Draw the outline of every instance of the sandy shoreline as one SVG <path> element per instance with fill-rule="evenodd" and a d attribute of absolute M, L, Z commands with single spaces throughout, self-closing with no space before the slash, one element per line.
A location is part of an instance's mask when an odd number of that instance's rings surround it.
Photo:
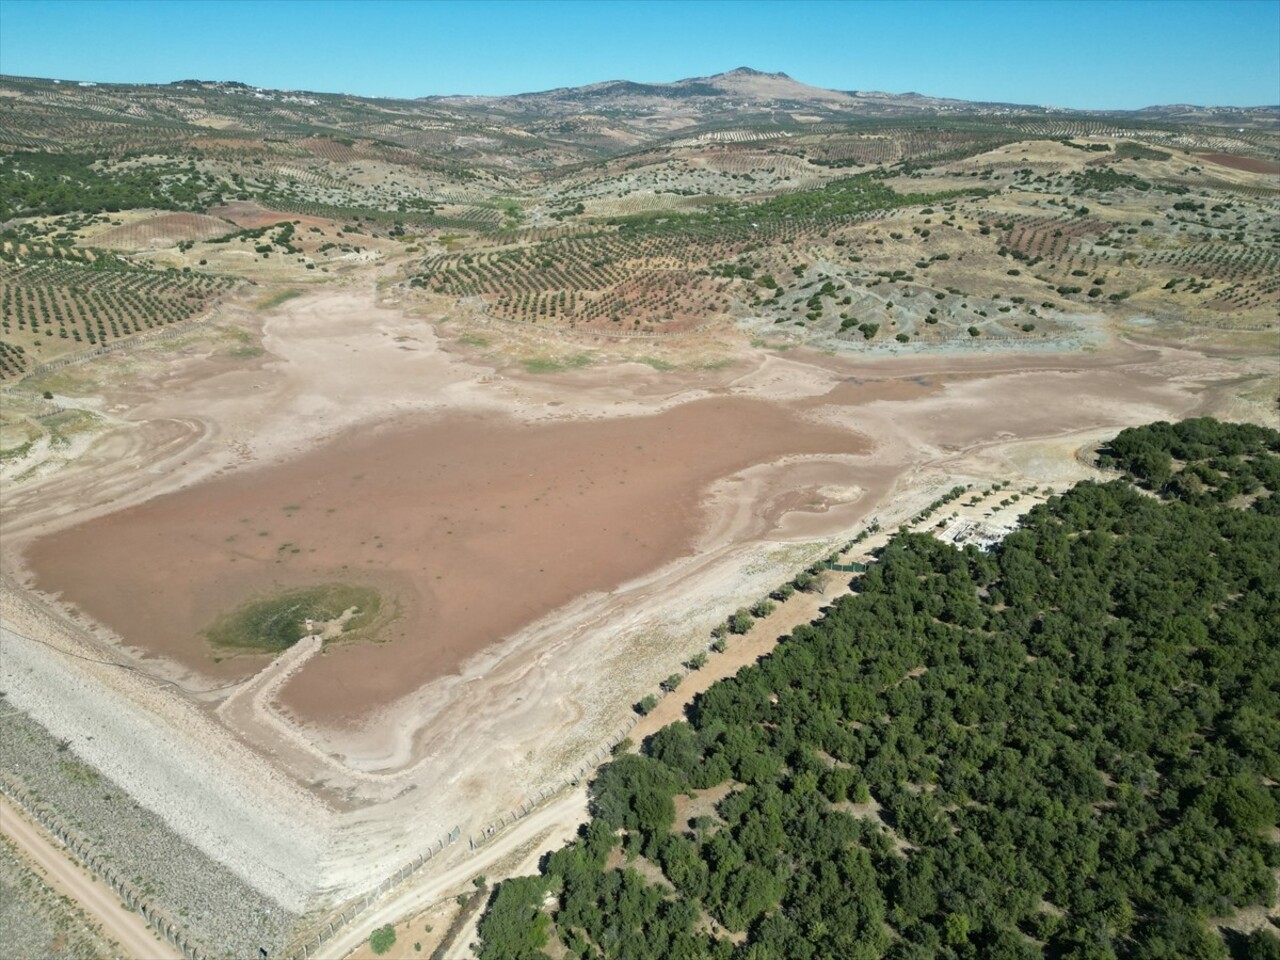
<path fill-rule="evenodd" d="M 429 323 L 394 310 L 374 309 L 368 290 L 322 292 L 293 300 L 265 320 L 263 342 L 272 355 L 255 368 L 221 366 L 196 354 L 170 362 L 117 394 L 113 413 L 130 425 L 105 435 L 69 469 L 6 491 L 2 517 L 5 629 L 52 646 L 5 638 L 4 683 L 12 703 L 60 735 L 84 737 L 95 728 L 112 732 L 89 758 L 209 853 L 280 902 L 300 907 L 366 890 L 449 828 L 479 824 L 565 776 L 628 714 L 630 704 L 702 643 L 709 628 L 729 611 L 760 596 L 871 516 L 907 516 L 956 482 L 1002 478 L 1005 471 L 1051 483 L 1070 476 L 1074 446 L 1131 424 L 1201 412 L 1213 403 L 1212 385 L 1276 363 L 1210 358 L 1184 350 L 1118 344 L 1107 353 L 901 357 L 856 361 L 803 351 L 745 361 L 727 371 L 665 374 L 634 364 L 547 378 L 502 376 L 481 363 L 442 349 Z M 326 660 L 345 670 L 343 657 L 313 656 L 271 696 L 244 697 L 222 721 L 212 712 L 234 689 L 195 698 L 159 681 L 174 680 L 196 690 L 217 686 L 218 675 L 192 661 L 137 660 L 120 646 L 134 643 L 86 620 L 69 620 L 35 596 L 22 558 L 28 546 L 94 516 L 109 529 L 114 516 L 243 482 L 252 474 L 290 469 L 360 424 L 484 417 L 536 424 L 550 436 L 574 426 L 606 431 L 626 418 L 681 417 L 695 398 L 712 403 L 754 403 L 797 420 L 776 422 L 773 434 L 871 440 L 842 450 L 767 444 L 692 472 L 681 501 L 701 511 L 697 525 L 597 586 L 555 596 L 482 648 L 467 648 L 447 674 L 407 683 L 380 704 L 369 699 L 363 723 L 326 723 L 286 692 Z M 67 657 L 61 651 L 139 665 L 156 678 Z M 271 667 L 265 660 L 251 671 L 230 671 L 224 684 Z M 684 459 L 699 455 L 697 436 L 684 440 Z M 64 706 L 81 700 L 95 705 L 83 715 Z M 654 488 L 677 482 L 660 474 Z M 290 706 L 306 721 L 292 724 Z"/>

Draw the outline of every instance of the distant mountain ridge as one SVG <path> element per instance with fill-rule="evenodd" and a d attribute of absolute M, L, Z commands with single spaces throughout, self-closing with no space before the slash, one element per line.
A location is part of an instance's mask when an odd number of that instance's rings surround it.
<path fill-rule="evenodd" d="M 682 120 L 691 125 L 702 122 L 709 111 L 721 109 L 730 100 L 738 113 L 759 114 L 765 120 L 772 111 L 816 111 L 821 120 L 847 119 L 850 115 L 883 116 L 933 109 L 983 108 L 989 105 L 909 94 L 902 95 L 832 90 L 808 85 L 782 72 L 769 73 L 748 67 L 743 67 L 710 76 L 687 78 L 667 83 L 642 83 L 626 80 L 613 80 L 579 86 L 508 95 L 465 95 L 421 97 L 418 102 L 464 108 L 484 107 L 523 116 L 535 115 L 552 116 L 576 113 L 585 109 L 610 113 L 635 121 L 653 113 L 652 121 L 668 124 Z M 685 106 L 676 116 L 670 111 L 674 102 Z M 1038 107 L 1023 107 L 1024 111 L 1040 111 Z"/>
<path fill-rule="evenodd" d="M 484 167 L 499 176 L 594 161 L 662 143 L 707 139 L 745 140 L 907 125 L 979 127 L 1002 136 L 1066 137 L 1071 130 L 1120 128 L 1147 135 L 1156 127 L 1200 128 L 1192 140 L 1173 138 L 1168 145 L 1199 143 L 1216 150 L 1252 150 L 1274 160 L 1268 139 L 1280 133 L 1280 107 L 1153 106 L 1137 111 L 1089 111 L 993 102 L 973 102 L 915 93 L 826 89 L 806 84 L 783 72 L 767 72 L 744 66 L 722 73 L 657 84 L 619 79 L 581 86 L 502 96 L 437 96 L 408 99 L 255 87 L 239 80 L 184 79 L 165 84 L 123 84 L 0 76 L 0 150 L 85 150 L 97 153 L 210 149 L 217 151 L 269 150 L 293 158 L 346 150 L 381 151 L 397 163 L 412 159 L 454 177 L 467 168 Z"/>
<path fill-rule="evenodd" d="M 718 74 L 687 78 L 665 83 L 643 83 L 620 79 L 570 87 L 503 95 L 435 95 L 418 98 L 420 102 L 459 105 L 488 105 L 517 112 L 561 112 L 569 104 L 621 111 L 633 115 L 642 111 L 645 97 L 660 101 L 691 101 L 729 97 L 742 99 L 747 106 L 796 109 L 808 106 L 835 113 L 854 112 L 863 116 L 909 115 L 930 112 L 1016 112 L 1024 114 L 1061 113 L 1125 116 L 1143 114 L 1162 117 L 1185 115 L 1211 116 L 1220 113 L 1275 113 L 1280 119 L 1280 105 L 1232 106 L 1211 106 L 1187 104 L 1152 105 L 1134 110 L 1100 110 L 999 101 L 970 101 L 911 92 L 897 93 L 867 90 L 834 90 L 805 84 L 784 72 L 767 72 L 744 66 Z"/>
<path fill-rule="evenodd" d="M 1280 103 L 1243 105 L 1175 103 L 1155 104 L 1133 109 L 1103 109 L 1024 103 L 1013 101 L 973 101 L 908 91 L 896 93 L 879 90 L 823 88 L 809 85 L 782 71 L 766 72 L 745 65 L 716 74 L 656 83 L 617 79 L 575 86 L 508 94 L 434 94 L 411 98 L 367 96 L 352 92 L 260 87 L 240 80 L 187 78 L 166 83 L 115 83 L 100 81 L 26 77 L 0 73 L 0 82 L 29 82 L 111 89 L 212 89 L 248 91 L 264 94 L 343 98 L 375 102 L 469 105 L 487 104 L 514 105 L 552 110 L 557 102 L 590 103 L 603 108 L 628 97 L 650 97 L 660 100 L 687 100 L 699 98 L 738 97 L 756 106 L 782 102 L 795 106 L 806 104 L 857 109 L 863 116 L 884 116 L 898 113 L 1015 111 L 1024 114 L 1070 114 L 1124 117 L 1152 116 L 1164 118 L 1192 115 L 1205 122 L 1216 115 L 1261 114 L 1280 122 Z"/>

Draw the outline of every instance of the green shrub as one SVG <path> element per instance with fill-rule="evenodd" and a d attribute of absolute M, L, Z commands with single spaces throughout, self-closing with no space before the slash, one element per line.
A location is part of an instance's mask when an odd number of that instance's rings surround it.
<path fill-rule="evenodd" d="M 771 600 L 767 599 L 763 599 L 756 602 L 751 609 L 752 615 L 759 618 L 763 618 L 768 616 L 773 613 L 776 608 L 776 604 Z"/>
<path fill-rule="evenodd" d="M 395 929 L 392 925 L 388 924 L 374 931 L 370 938 L 370 948 L 374 954 L 381 955 L 389 951 L 396 941 Z"/>

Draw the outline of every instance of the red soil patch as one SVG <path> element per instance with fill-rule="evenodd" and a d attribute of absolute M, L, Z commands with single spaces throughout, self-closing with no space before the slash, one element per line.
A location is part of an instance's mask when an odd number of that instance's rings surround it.
<path fill-rule="evenodd" d="M 312 137 L 297 141 L 297 145 L 318 157 L 337 163 L 347 163 L 359 159 L 362 155 L 352 146 L 329 138 L 319 137 Z"/>
<path fill-rule="evenodd" d="M 233 201 L 222 206 L 208 209 L 210 214 L 231 220 L 241 229 L 255 229 L 284 222 L 297 222 L 304 227 L 325 225 L 332 222 L 324 218 L 289 212 L 281 212 L 269 210 L 252 201 Z"/>
<path fill-rule="evenodd" d="M 1196 155 L 1198 159 L 1230 168 L 1249 172 L 1276 175 L 1280 175 L 1280 162 L 1258 158 L 1246 157 L 1222 153 L 1205 153 Z"/>
<path fill-rule="evenodd" d="M 941 381 L 928 379 L 922 376 L 885 379 L 850 377 L 838 384 L 824 396 L 800 404 L 806 407 L 828 405 L 853 405 L 876 401 L 908 401 L 939 394 L 943 388 Z"/>
<path fill-rule="evenodd" d="M 454 416 L 431 423 L 357 432 L 288 463 L 217 480 L 49 536 L 33 545 L 28 556 L 40 589 L 58 593 L 138 647 L 214 676 L 246 676 L 262 666 L 262 657 L 244 656 L 216 664 L 200 632 L 219 615 L 255 595 L 304 584 L 342 581 L 375 584 L 401 612 L 379 644 L 336 645 L 306 666 L 281 694 L 284 705 L 302 718 L 353 719 L 458 669 L 468 657 L 586 592 L 610 589 L 687 552 L 704 521 L 701 493 L 715 479 L 790 454 L 865 453 L 867 443 L 842 427 L 813 424 L 776 405 L 738 398 L 720 398 L 690 403 L 651 417 L 531 425 L 493 416 Z"/>

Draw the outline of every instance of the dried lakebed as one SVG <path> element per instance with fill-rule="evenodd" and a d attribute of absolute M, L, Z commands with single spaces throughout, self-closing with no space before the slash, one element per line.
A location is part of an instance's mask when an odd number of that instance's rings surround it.
<path fill-rule="evenodd" d="M 87 463 L 18 490 L 5 503 L 5 629 L 42 643 L 6 638 L 0 672 L 11 706 L 28 713 L 201 852 L 226 867 L 290 916 L 308 915 L 372 888 L 458 826 L 464 836 L 572 776 L 620 726 L 635 701 L 707 641 L 708 628 L 737 606 L 758 598 L 868 516 L 907 516 L 958 480 L 1014 477 L 1051 484 L 1076 446 L 1124 426 L 1208 409 L 1216 385 L 1249 373 L 1254 366 L 1183 351 L 1115 344 L 1102 354 L 918 356 L 857 361 L 802 352 L 753 358 L 723 372 L 663 375 L 625 367 L 505 380 L 439 350 L 419 322 L 387 310 L 364 332 L 351 332 L 349 316 L 366 301 L 330 296 L 293 300 L 267 327 L 270 368 L 206 373 L 194 357 L 163 390 L 138 391 L 130 429 L 105 437 Z M 380 642 L 360 637 L 297 645 L 275 659 L 211 647 L 201 632 L 248 599 L 335 582 L 378 591 Z M 234 465 L 218 452 L 249 444 L 258 462 Z M 422 347 L 415 355 L 398 350 L 396 337 L 413 334 Z M 130 455 L 126 471 L 105 454 L 119 447 Z"/>
<path fill-rule="evenodd" d="M 206 628 L 249 599 L 321 584 L 352 582 L 376 588 L 386 608 L 364 632 L 370 643 L 333 643 L 282 686 L 280 704 L 299 721 L 324 724 L 360 720 L 441 676 L 455 673 L 472 656 L 586 592 L 606 591 L 689 553 L 705 519 L 700 504 L 708 484 L 741 470 L 790 458 L 866 454 L 870 444 L 850 429 L 807 421 L 779 406 L 742 398 L 697 400 L 651 416 L 531 425 L 495 416 L 451 415 L 423 424 L 360 430 L 293 461 L 201 484 L 45 537 L 28 552 L 38 587 L 107 626 L 143 656 L 171 659 L 209 678 L 211 687 L 249 677 L 269 659 L 208 642 Z M 829 506 L 815 483 L 795 502 L 780 502 L 775 513 Z"/>

